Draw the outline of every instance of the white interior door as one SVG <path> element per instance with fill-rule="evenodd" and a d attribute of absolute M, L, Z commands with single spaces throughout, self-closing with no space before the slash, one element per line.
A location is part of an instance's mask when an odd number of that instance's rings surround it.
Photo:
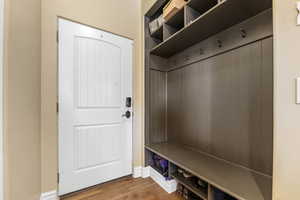
<path fill-rule="evenodd" d="M 132 106 L 126 104 L 126 99 L 132 96 L 132 41 L 128 39 L 106 32 L 59 18 L 59 173 L 60 177 L 59 188 L 59 196 L 127 175 L 132 174 L 132 116 L 125 117 L 123 113 L 132 114 Z"/>

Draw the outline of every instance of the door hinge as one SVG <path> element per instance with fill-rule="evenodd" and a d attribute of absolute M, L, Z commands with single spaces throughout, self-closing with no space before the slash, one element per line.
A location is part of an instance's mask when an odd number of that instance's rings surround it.
<path fill-rule="evenodd" d="M 59 42 L 59 31 L 57 31 L 56 36 L 56 40 L 58 44 Z"/>
<path fill-rule="evenodd" d="M 57 173 L 57 183 L 60 183 L 60 173 Z"/>
<path fill-rule="evenodd" d="M 58 114 L 59 112 L 59 103 L 57 101 L 56 106 L 56 110 Z"/>

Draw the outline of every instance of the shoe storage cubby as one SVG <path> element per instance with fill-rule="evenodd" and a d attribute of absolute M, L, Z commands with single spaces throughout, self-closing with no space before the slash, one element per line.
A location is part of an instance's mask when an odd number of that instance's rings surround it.
<path fill-rule="evenodd" d="M 183 185 L 179 183 L 178 182 L 177 193 L 178 195 L 182 197 L 182 199 L 189 200 L 202 200 L 204 199 L 200 197 L 194 193 L 186 187 Z"/>
<path fill-rule="evenodd" d="M 187 200 L 238 200 L 227 193 L 210 184 L 206 181 L 199 177 L 195 175 L 191 172 L 178 166 L 154 153 L 149 152 L 154 159 L 151 160 L 151 167 L 155 170 L 161 174 L 168 180 L 175 179 L 177 182 L 177 191 L 178 195 Z M 163 168 L 160 163 L 156 161 L 163 160 Z"/>
<path fill-rule="evenodd" d="M 165 159 L 157 154 L 149 151 L 148 154 L 148 162 L 151 167 L 164 177 L 166 178 L 166 180 L 170 179 L 169 166 L 170 165 L 169 161 Z"/>
<path fill-rule="evenodd" d="M 167 20 L 152 34 L 149 30 L 149 23 L 156 19 L 163 14 L 163 8 L 170 2 L 167 0 L 157 0 L 145 15 L 145 154 L 145 166 L 153 166 L 168 179 L 175 179 L 190 199 L 219 200 L 272 200 L 273 162 L 273 21 L 272 0 L 190 0 L 180 9 Z M 167 160 L 168 172 L 163 171 L 153 164 L 153 154 Z M 200 187 L 197 181 L 201 184 L 205 187 Z"/>
<path fill-rule="evenodd" d="M 237 199 L 226 193 L 221 190 L 216 188 L 212 186 L 210 188 L 211 192 L 210 190 L 211 194 L 211 199 L 216 200 L 237 200 Z"/>
<path fill-rule="evenodd" d="M 184 190 L 189 192 L 190 195 L 184 195 L 186 196 L 191 196 L 194 200 L 194 196 L 196 196 L 200 199 L 207 200 L 208 198 L 208 182 L 204 181 L 188 171 L 175 165 L 171 163 L 170 164 L 170 169 L 171 177 L 175 179 L 178 183 L 179 185 L 178 191 L 179 189 L 178 193 L 183 195 L 188 192 L 183 192 Z"/>

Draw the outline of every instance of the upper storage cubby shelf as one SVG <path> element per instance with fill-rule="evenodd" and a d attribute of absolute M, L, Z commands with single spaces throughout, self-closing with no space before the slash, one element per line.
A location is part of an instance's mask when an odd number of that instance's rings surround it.
<path fill-rule="evenodd" d="M 221 1 L 209 0 L 190 0 L 185 7 L 181 11 L 166 22 L 165 21 L 164 33 L 167 32 L 163 37 L 164 41 L 163 41 L 151 50 L 151 54 L 163 57 L 169 57 L 211 36 L 245 20 L 258 14 L 263 11 L 272 7 L 272 0 L 225 0 Z"/>

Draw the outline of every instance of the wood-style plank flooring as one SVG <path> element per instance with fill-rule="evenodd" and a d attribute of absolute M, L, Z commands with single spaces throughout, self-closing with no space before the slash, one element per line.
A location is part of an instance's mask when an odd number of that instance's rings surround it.
<path fill-rule="evenodd" d="M 126 177 L 121 179 L 90 188 L 85 190 L 62 197 L 61 200 L 182 200 L 176 193 L 170 194 L 167 193 L 158 185 L 150 178 L 144 179 L 142 178 L 134 179 L 130 177 Z"/>

